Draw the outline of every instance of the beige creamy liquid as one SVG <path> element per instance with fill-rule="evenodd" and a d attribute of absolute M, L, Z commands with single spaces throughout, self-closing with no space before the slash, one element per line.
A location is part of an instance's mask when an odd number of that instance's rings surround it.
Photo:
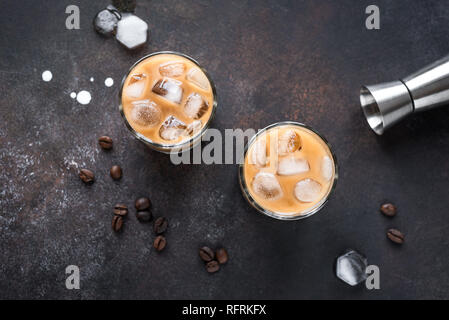
<path fill-rule="evenodd" d="M 333 183 L 335 172 L 335 165 L 330 150 L 324 141 L 315 133 L 305 128 L 291 125 L 276 127 L 264 132 L 253 142 L 249 148 L 245 158 L 244 169 L 244 177 L 248 189 L 252 197 L 260 206 L 269 211 L 287 215 L 298 215 L 305 214 L 323 200 L 328 194 Z M 278 181 L 282 189 L 282 196 L 278 199 L 267 199 L 255 193 L 252 183 L 254 178 L 260 172 L 266 172 L 274 174 Z M 321 184 L 321 190 L 316 198 L 311 202 L 303 202 L 297 199 L 294 192 L 296 184 L 303 179 L 312 179 Z M 286 157 L 293 157 L 307 160 L 310 169 L 306 172 L 292 175 L 279 175 L 277 171 L 280 161 Z M 272 143 L 276 141 L 288 130 L 294 130 L 301 138 L 301 148 L 292 153 L 281 156 L 277 147 L 278 143 Z M 257 140 L 266 138 L 267 164 L 262 167 L 252 163 L 251 156 Z M 326 155 L 331 160 L 327 180 L 323 175 L 321 167 L 323 159 Z"/>
<path fill-rule="evenodd" d="M 214 98 L 212 88 L 207 80 L 207 89 L 202 88 L 187 79 L 187 74 L 194 68 L 205 77 L 204 72 L 192 61 L 184 57 L 173 54 L 159 54 L 148 58 L 140 62 L 129 74 L 124 83 L 122 94 L 122 103 L 125 116 L 133 129 L 148 138 L 152 141 L 161 144 L 173 144 L 180 143 L 192 137 L 187 135 L 181 135 L 173 140 L 166 140 L 161 137 L 159 133 L 160 128 L 165 119 L 170 116 L 174 116 L 185 124 L 188 125 L 197 120 L 201 120 L 201 129 L 206 124 L 211 116 L 214 102 Z M 132 111 L 135 106 L 132 102 L 140 101 L 147 100 L 155 103 L 161 113 L 160 122 L 154 125 L 141 125 L 133 120 Z M 152 91 L 153 87 L 160 79 L 168 78 L 180 81 L 183 90 L 181 102 L 179 104 L 168 100 Z M 206 112 L 198 119 L 194 119 L 188 116 L 184 111 L 184 107 L 188 98 L 193 93 L 198 93 L 207 101 L 208 107 Z M 133 82 L 132 75 L 146 74 L 146 80 L 142 95 L 138 97 L 133 97 L 127 94 L 126 88 Z M 181 62 L 184 66 L 184 72 L 178 76 L 165 76 L 160 74 L 160 66 L 172 62 Z"/>

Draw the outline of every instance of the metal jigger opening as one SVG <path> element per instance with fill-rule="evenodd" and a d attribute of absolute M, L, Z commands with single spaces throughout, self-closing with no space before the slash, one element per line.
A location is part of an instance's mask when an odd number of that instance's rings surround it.
<path fill-rule="evenodd" d="M 362 86 L 360 93 L 360 99 L 361 107 L 369 125 L 376 134 L 381 135 L 383 134 L 385 130 L 413 112 L 413 102 L 408 89 L 402 81 L 393 81 L 395 82 L 384 83 L 376 85 Z"/>

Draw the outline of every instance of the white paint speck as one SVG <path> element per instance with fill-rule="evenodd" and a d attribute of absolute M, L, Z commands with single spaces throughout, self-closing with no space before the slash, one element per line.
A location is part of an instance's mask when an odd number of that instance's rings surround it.
<path fill-rule="evenodd" d="M 80 104 L 85 105 L 89 104 L 91 100 L 91 96 L 90 92 L 83 90 L 79 92 L 76 97 L 77 100 Z"/>
<path fill-rule="evenodd" d="M 71 98 L 74 99 L 76 98 L 77 94 L 75 92 L 71 92 L 70 95 Z"/>
<path fill-rule="evenodd" d="M 90 79 L 90 82 L 94 82 L 94 78 L 92 76 Z"/>
<path fill-rule="evenodd" d="M 111 78 L 109 77 L 105 79 L 105 82 L 104 82 L 107 87 L 111 87 L 114 83 L 114 80 Z"/>
<path fill-rule="evenodd" d="M 43 81 L 47 82 L 51 81 L 52 77 L 52 75 L 51 71 L 47 70 L 42 73 L 42 77 Z"/>

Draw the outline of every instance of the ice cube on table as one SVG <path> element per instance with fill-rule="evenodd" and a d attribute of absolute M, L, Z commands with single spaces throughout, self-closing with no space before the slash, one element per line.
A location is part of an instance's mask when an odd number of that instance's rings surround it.
<path fill-rule="evenodd" d="M 368 263 L 366 257 L 359 253 L 353 250 L 349 249 L 346 253 L 337 258 L 336 265 L 336 275 L 339 279 L 352 286 L 355 286 L 365 281 L 367 277 L 366 270 Z"/>
<path fill-rule="evenodd" d="M 312 179 L 307 178 L 298 182 L 295 186 L 294 191 L 294 193 L 296 197 L 299 201 L 308 203 L 317 200 L 321 193 L 322 188 L 321 184 Z"/>
<path fill-rule="evenodd" d="M 200 118 L 207 112 L 208 108 L 208 103 L 200 94 L 196 93 L 192 93 L 187 99 L 187 100 L 184 107 L 184 111 L 187 116 L 194 119 L 198 119 Z"/>
<path fill-rule="evenodd" d="M 330 181 L 333 175 L 333 163 L 329 156 L 325 156 L 322 158 L 321 165 L 321 173 L 323 177 L 326 181 Z"/>
<path fill-rule="evenodd" d="M 159 69 L 159 73 L 163 76 L 172 77 L 176 77 L 180 76 L 184 73 L 185 69 L 185 66 L 183 62 L 177 61 L 171 61 L 160 65 Z"/>
<path fill-rule="evenodd" d="M 197 86 L 204 90 L 208 90 L 209 88 L 209 81 L 207 77 L 204 73 L 203 71 L 196 67 L 190 69 L 186 77 L 187 79 L 188 80 Z"/>
<path fill-rule="evenodd" d="M 267 200 L 275 200 L 279 199 L 283 196 L 283 192 L 281 187 L 277 179 L 273 174 L 266 172 L 259 172 L 254 178 L 252 182 L 252 187 L 255 193 L 261 197 Z"/>
<path fill-rule="evenodd" d="M 141 74 L 135 74 L 131 75 L 131 78 L 128 84 L 129 85 L 125 87 L 124 91 L 126 95 L 132 98 L 139 98 L 143 93 L 146 83 L 147 76 L 145 74 L 139 73 Z"/>
<path fill-rule="evenodd" d="M 298 133 L 294 130 L 287 130 L 281 135 L 280 136 L 278 142 L 278 151 L 280 156 L 287 155 L 288 153 L 292 153 L 301 148 L 301 139 Z"/>
<path fill-rule="evenodd" d="M 255 142 L 251 152 L 251 164 L 253 164 L 259 167 L 263 167 L 266 166 L 267 162 L 267 144 L 266 137 L 259 137 Z"/>
<path fill-rule="evenodd" d="M 175 140 L 182 135 L 185 134 L 187 127 L 184 122 L 171 115 L 165 120 L 160 128 L 159 133 L 160 137 L 165 140 Z"/>
<path fill-rule="evenodd" d="M 200 120 L 195 120 L 187 126 L 186 133 L 187 131 L 188 135 L 193 136 L 197 134 L 201 130 L 202 126 L 202 121 Z"/>
<path fill-rule="evenodd" d="M 183 90 L 181 86 L 183 84 L 180 81 L 168 78 L 161 79 L 153 86 L 152 91 L 170 101 L 175 103 L 180 104 L 182 99 L 183 94 Z"/>
<path fill-rule="evenodd" d="M 154 102 L 147 100 L 143 100 L 137 101 L 132 102 L 133 107 L 131 111 L 131 117 L 134 122 L 141 126 L 153 127 L 161 122 L 161 112 L 158 106 Z"/>
<path fill-rule="evenodd" d="M 117 24 L 121 17 L 120 13 L 111 6 L 97 13 L 94 19 L 94 29 L 100 34 L 106 36 L 112 36 L 116 31 Z"/>
<path fill-rule="evenodd" d="M 116 38 L 119 42 L 127 48 L 132 50 L 137 48 L 146 43 L 148 36 L 148 24 L 144 21 L 138 17 L 132 14 L 124 14 L 121 20 L 117 23 L 117 27 Z"/>
<path fill-rule="evenodd" d="M 286 157 L 279 160 L 277 172 L 278 174 L 283 176 L 294 175 L 303 173 L 308 172 L 310 168 L 307 160 L 302 158 L 298 158 L 293 156 L 288 156 L 290 157 Z"/>

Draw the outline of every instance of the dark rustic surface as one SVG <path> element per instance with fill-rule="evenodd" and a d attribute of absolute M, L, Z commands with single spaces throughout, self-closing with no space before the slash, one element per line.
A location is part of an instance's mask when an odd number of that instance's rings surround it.
<path fill-rule="evenodd" d="M 366 31 L 364 24 L 367 1 L 340 0 L 310 1 L 185 1 L 165 0 L 139 1 L 136 13 L 150 23 L 151 43 L 137 53 L 129 53 L 114 40 L 104 40 L 91 29 L 94 14 L 107 5 L 108 1 L 3 1 L 0 13 L 0 81 L 1 103 L 0 124 L 0 298 L 48 298 L 67 299 L 90 298 L 233 298 L 268 299 L 329 298 L 449 298 L 449 215 L 448 181 L 449 177 L 449 109 L 439 109 L 407 120 L 380 138 L 372 134 L 359 110 L 358 91 L 360 85 L 396 79 L 446 54 L 449 50 L 448 31 L 449 7 L 445 1 L 375 1 L 381 8 L 381 31 Z M 219 96 L 219 107 L 213 128 L 260 128 L 280 120 L 297 120 L 313 126 L 330 140 L 338 157 L 341 172 L 337 188 L 328 206 L 314 217 L 298 222 L 278 222 L 255 212 L 244 200 L 239 189 L 236 165 L 171 165 L 168 156 L 151 151 L 131 136 L 123 124 L 117 105 L 118 84 L 130 65 L 142 55 L 159 50 L 177 50 L 193 56 L 208 69 L 216 84 Z M 132 205 L 135 198 L 144 195 L 152 197 L 155 217 L 163 215 L 170 219 L 167 250 L 159 254 L 151 247 L 154 236 L 149 225 L 138 223 L 132 210 L 120 236 L 111 231 L 112 208 L 117 201 Z M 364 287 L 350 288 L 333 276 L 333 259 L 348 246 L 366 254 L 370 263 L 381 267 L 381 291 L 368 291 Z M 218 274 L 207 274 L 196 251 L 203 245 L 228 247 L 230 261 Z M 75 3 L 81 8 L 81 30 L 74 31 L 65 29 L 65 6 Z M 66 290 L 64 269 L 71 263 L 81 268 L 81 290 Z M 77 177 L 75 165 L 92 168 L 98 180 L 88 188 Z M 394 226 L 406 233 L 406 243 L 400 248 L 389 242 L 384 232 Z M 388 198 L 399 207 L 398 217 L 389 220 L 378 212 L 379 205 Z M 69 97 L 70 91 L 90 90 L 94 99 L 85 107 Z M 113 152 L 99 150 L 97 137 L 107 134 L 115 140 Z M 123 166 L 123 180 L 114 183 L 108 173 L 112 164 Z M 40 79 L 42 71 L 51 69 L 54 79 L 47 84 Z M 102 82 L 110 75 L 116 83 L 107 89 Z"/>

